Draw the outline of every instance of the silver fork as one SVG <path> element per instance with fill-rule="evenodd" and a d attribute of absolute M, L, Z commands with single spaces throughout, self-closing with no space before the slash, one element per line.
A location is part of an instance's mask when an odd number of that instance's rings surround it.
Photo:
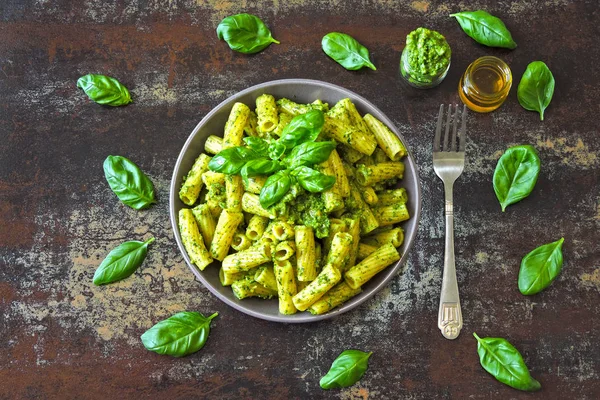
<path fill-rule="evenodd" d="M 448 339 L 456 339 L 463 325 L 458 286 L 456 277 L 454 245 L 453 184 L 463 171 L 465 162 L 466 125 L 466 106 L 463 106 L 462 113 L 459 113 L 457 104 L 454 108 L 454 113 L 452 113 L 452 105 L 448 106 L 445 130 L 442 143 L 442 133 L 444 110 L 445 105 L 441 104 L 439 112 L 433 148 L 433 163 L 434 171 L 444 183 L 445 195 L 445 251 L 443 277 L 438 316 L 438 327 L 441 331 L 443 336 Z M 458 132 L 458 123 L 459 117 L 461 121 L 460 132 Z M 450 138 L 450 127 L 452 123 L 452 134 Z"/>

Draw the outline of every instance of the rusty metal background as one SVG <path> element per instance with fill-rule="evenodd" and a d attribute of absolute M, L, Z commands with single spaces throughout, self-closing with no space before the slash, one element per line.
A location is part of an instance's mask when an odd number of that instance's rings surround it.
<path fill-rule="evenodd" d="M 0 7 L 0 399 L 41 398 L 78 399 L 114 398 L 371 399 L 486 399 L 493 398 L 600 399 L 600 197 L 599 188 L 600 142 L 598 135 L 600 84 L 599 8 L 596 1 L 553 0 L 535 1 L 465 1 L 458 4 L 441 1 L 235 1 L 204 0 L 134 1 L 7 0 Z M 423 217 L 418 239 L 407 265 L 393 283 L 365 305 L 334 320 L 300 326 L 289 326 L 253 319 L 225 306 L 193 279 L 176 248 L 168 221 L 167 194 L 173 164 L 185 139 L 204 114 L 228 96 L 253 84 L 280 78 L 315 78 L 338 84 L 369 98 L 401 128 L 420 165 L 424 195 Z M 443 251 L 442 185 L 431 169 L 431 143 L 435 115 L 440 103 L 458 102 L 456 88 L 460 75 L 471 61 L 485 54 L 500 56 L 511 66 L 516 80 L 508 100 L 499 110 L 487 115 L 469 115 L 468 165 L 455 187 L 457 266 L 465 319 L 465 329 L 458 341 L 446 341 L 435 327 Z M 450 73 L 439 88 L 422 92 L 403 85 L 398 75 L 398 62 L 406 34 L 421 25 L 443 32 L 454 51 Z M 181 360 L 146 352 L 138 337 L 152 324 L 181 310 L 219 313 L 205 349 Z M 501 213 L 490 182 L 497 158 L 507 146 L 524 143 L 535 145 L 542 160 L 542 172 L 532 196 Z M 520 349 L 534 377 L 542 383 L 542 392 L 532 396 L 502 385 L 480 368 L 472 331 L 482 336 L 502 336 Z M 103 180 L 102 163 L 108 154 L 123 154 L 136 162 L 154 180 L 159 204 L 139 213 L 120 204 Z M 516 287 L 520 258 L 534 247 L 565 236 L 563 272 L 549 289 L 533 297 L 522 296 Z M 216 38 L 215 27 L 224 16 L 245 11 L 261 16 L 281 42 L 252 57 L 235 53 Z M 132 278 L 104 287 L 95 287 L 91 280 L 95 268 L 108 251 L 122 241 L 152 237 L 157 237 L 143 266 Z M 519 46 L 512 51 L 482 47 L 466 36 L 448 13 L 481 7 L 504 19 Z M 528 62 L 545 60 L 558 82 L 545 122 L 519 106 L 515 88 Z M 349 72 L 327 58 L 320 49 L 321 36 L 331 31 L 348 32 L 369 48 L 378 71 Z M 335 357 L 347 347 L 374 351 L 368 371 L 359 383 L 343 390 L 322 391 L 317 383 Z M 106 108 L 89 101 L 75 84 L 79 75 L 96 72 L 116 77 L 130 89 L 135 102 L 127 107 Z"/>

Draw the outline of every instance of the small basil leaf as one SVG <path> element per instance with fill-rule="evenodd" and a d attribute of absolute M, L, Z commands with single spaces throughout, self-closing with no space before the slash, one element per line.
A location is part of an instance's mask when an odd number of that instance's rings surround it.
<path fill-rule="evenodd" d="M 466 11 L 449 15 L 456 18 L 465 33 L 477 42 L 486 46 L 513 49 L 518 46 L 513 39 L 509 31 L 500 19 L 482 10 L 476 11 Z"/>
<path fill-rule="evenodd" d="M 256 153 L 248 147 L 236 146 L 238 147 L 232 147 L 221 151 L 211 159 L 208 165 L 210 170 L 227 174 L 238 174 L 244 165 L 249 161 L 255 159 L 260 158 L 260 155 Z"/>
<path fill-rule="evenodd" d="M 286 149 L 284 145 L 277 142 L 272 142 L 269 146 L 268 151 L 269 157 L 274 160 L 278 160 L 285 153 Z"/>
<path fill-rule="evenodd" d="M 204 346 L 208 338 L 210 331 L 210 323 L 212 319 L 216 317 L 219 313 L 215 313 L 208 317 L 204 317 L 201 313 L 184 311 L 176 314 L 167 319 L 159 322 L 149 329 L 141 336 L 141 340 L 146 349 L 161 354 L 170 355 L 176 357 L 182 357 L 198 351 Z"/>
<path fill-rule="evenodd" d="M 132 102 L 128 89 L 120 83 L 117 79 L 103 75 L 88 74 L 79 78 L 77 82 L 77 87 L 83 89 L 90 99 L 99 104 L 113 106 L 120 106 L 128 104 Z"/>
<path fill-rule="evenodd" d="M 324 142 L 306 142 L 294 147 L 292 151 L 283 161 L 289 168 L 294 169 L 303 165 L 308 166 L 326 161 L 336 146 L 336 141 L 326 141 Z"/>
<path fill-rule="evenodd" d="M 137 210 L 145 208 L 156 202 L 154 196 L 154 190 L 153 185 L 149 178 L 141 171 L 137 165 L 125 157 L 119 156 L 108 156 L 104 162 L 103 167 L 106 179 L 111 189 L 123 203 Z"/>
<path fill-rule="evenodd" d="M 286 170 L 275 173 L 268 178 L 260 192 L 259 199 L 262 207 L 266 209 L 275 204 L 283 198 L 290 188 L 292 184 L 292 178 L 287 170 Z"/>
<path fill-rule="evenodd" d="M 313 193 L 323 192 L 329 190 L 335 184 L 336 178 L 333 176 L 327 175 L 306 166 L 301 166 L 292 171 L 292 175 L 296 176 L 301 186 L 306 190 Z"/>
<path fill-rule="evenodd" d="M 281 136 L 278 142 L 286 147 L 286 149 L 290 149 L 302 143 L 316 140 L 324 124 L 324 115 L 322 111 L 318 110 L 312 110 L 304 114 L 301 114 L 293 118 L 288 125 L 286 125 L 282 132 Z"/>
<path fill-rule="evenodd" d="M 554 281 L 561 271 L 563 262 L 562 247 L 565 238 L 562 238 L 558 241 L 540 246 L 529 253 L 522 259 L 518 280 L 518 286 L 521 293 L 525 295 L 532 295 L 538 293 L 548 287 Z"/>
<path fill-rule="evenodd" d="M 97 285 L 102 285 L 118 281 L 128 277 L 135 272 L 138 267 L 142 264 L 147 254 L 148 245 L 154 241 L 153 237 L 144 242 L 134 241 L 124 242 L 110 252 L 102 262 L 95 272 L 93 279 L 93 283 Z"/>
<path fill-rule="evenodd" d="M 368 360 L 372 353 L 373 352 L 363 352 L 359 350 L 344 350 L 333 362 L 330 369 L 326 375 L 321 378 L 320 385 L 322 389 L 342 388 L 350 386 L 354 384 L 360 380 L 368 368 Z"/>
<path fill-rule="evenodd" d="M 259 154 L 264 154 L 268 152 L 269 146 L 269 142 L 261 138 L 257 137 L 249 136 L 250 137 L 245 137 L 243 140 L 249 148 Z"/>
<path fill-rule="evenodd" d="M 502 338 L 481 338 L 475 333 L 473 333 L 478 342 L 477 351 L 479 355 L 482 367 L 499 381 L 518 390 L 529 391 L 536 391 L 542 388 L 540 383 L 532 377 L 519 351 L 506 340 Z"/>
<path fill-rule="evenodd" d="M 528 196 L 532 191 L 536 183 L 539 173 L 541 163 L 536 150 L 531 145 L 521 145 L 509 148 L 499 159 L 493 176 L 493 184 L 496 195 L 504 212 L 507 206 L 517 202 Z"/>
<path fill-rule="evenodd" d="M 250 54 L 260 52 L 272 43 L 280 44 L 280 42 L 274 39 L 268 27 L 257 17 L 250 14 L 243 13 L 224 18 L 218 26 L 216 31 L 219 39 L 226 41 L 231 49 L 246 54 Z"/>
<path fill-rule="evenodd" d="M 348 70 L 357 70 L 366 67 L 376 71 L 374 64 L 370 61 L 368 49 L 362 45 L 352 37 L 346 34 L 337 32 L 331 32 L 324 36 L 321 43 L 323 51 L 330 57 Z"/>
<path fill-rule="evenodd" d="M 275 161 L 268 159 L 264 158 L 262 159 L 252 160 L 246 163 L 242 169 L 241 169 L 240 173 L 245 182 L 247 183 L 247 178 L 250 177 L 260 175 L 268 175 L 278 171 L 282 168 L 280 161 Z"/>
<path fill-rule="evenodd" d="M 540 120 L 544 120 L 544 111 L 549 105 L 553 96 L 555 85 L 555 81 L 553 75 L 545 63 L 541 61 L 534 61 L 528 65 L 519 83 L 517 93 L 519 102 L 525 110 L 538 111 L 540 115 Z"/>

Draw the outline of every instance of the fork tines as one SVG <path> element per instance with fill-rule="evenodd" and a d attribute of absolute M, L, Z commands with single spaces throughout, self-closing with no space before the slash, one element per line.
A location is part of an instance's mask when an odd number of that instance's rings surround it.
<path fill-rule="evenodd" d="M 441 135 L 443 124 L 444 105 L 442 104 L 439 111 L 433 149 L 436 152 L 444 151 L 449 152 L 465 152 L 466 134 L 466 105 L 464 105 L 460 113 L 458 104 L 454 104 L 454 112 L 452 112 L 452 104 L 448 105 L 447 117 L 446 119 L 444 136 L 442 141 Z M 460 131 L 458 131 L 458 123 L 459 117 L 461 121 Z M 452 134 L 450 138 L 450 125 L 452 125 Z M 457 135 L 458 139 L 459 143 L 457 143 Z"/>

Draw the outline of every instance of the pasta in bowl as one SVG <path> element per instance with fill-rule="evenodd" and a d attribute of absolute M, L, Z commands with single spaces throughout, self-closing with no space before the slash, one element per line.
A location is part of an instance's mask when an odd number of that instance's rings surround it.
<path fill-rule="evenodd" d="M 249 315 L 278 322 L 308 322 L 331 317 L 351 309 L 368 299 L 389 282 L 405 260 L 416 235 L 421 205 L 418 171 L 404 140 L 385 116 L 367 100 L 339 86 L 312 80 L 293 79 L 268 82 L 247 89 L 227 99 L 204 117 L 187 140 L 176 163 L 170 190 L 170 213 L 176 240 L 187 264 L 202 283 L 224 302 Z"/>

